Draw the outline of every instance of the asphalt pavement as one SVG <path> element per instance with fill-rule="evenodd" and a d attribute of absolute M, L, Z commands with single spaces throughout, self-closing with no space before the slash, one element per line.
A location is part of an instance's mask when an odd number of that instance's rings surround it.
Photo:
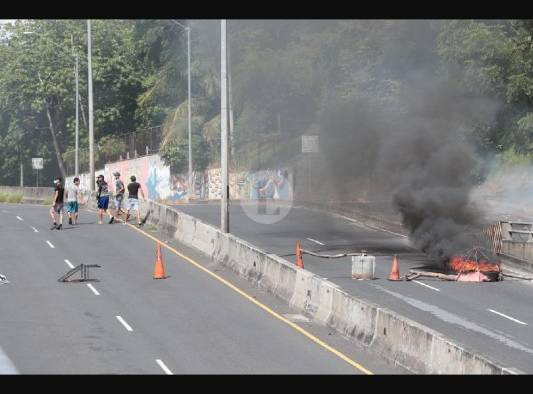
<path fill-rule="evenodd" d="M 248 294 L 267 308 L 261 308 L 227 285 L 164 248 L 163 253 L 167 279 L 154 280 L 155 241 L 129 226 L 96 224 L 96 213 L 84 211 L 80 212 L 80 224 L 73 226 L 64 223 L 63 230 L 49 230 L 48 206 L 0 204 L 0 273 L 6 276 L 10 283 L 0 284 L 0 373 L 43 374 L 361 374 L 365 373 L 396 374 L 405 372 L 317 323 L 311 322 L 271 295 L 252 286 L 248 282 L 191 249 L 170 243 L 196 262 Z M 83 263 L 101 265 L 90 269 L 90 276 L 95 281 L 62 283 L 57 280 L 71 268 Z M 296 323 L 297 329 L 286 322 Z"/>
<path fill-rule="evenodd" d="M 237 201 L 230 206 L 230 232 L 268 252 L 283 256 L 290 261 L 294 261 L 295 243 L 300 240 L 304 249 L 326 254 L 336 254 L 342 252 L 358 252 L 364 249 L 376 256 L 376 280 L 351 280 L 351 258 L 329 259 L 303 255 L 305 268 L 339 285 L 350 294 L 390 309 L 438 331 L 466 347 L 506 366 L 533 374 L 533 282 L 514 279 L 487 283 L 450 282 L 426 278 L 408 282 L 393 282 L 387 280 L 391 267 L 393 253 L 399 255 L 400 271 L 402 275 L 410 269 L 432 267 L 434 263 L 424 254 L 412 248 L 407 238 L 398 234 L 377 230 L 339 217 L 302 208 L 292 208 L 285 218 L 270 224 L 258 223 L 250 214 L 250 208 L 243 209 Z M 205 204 L 181 204 L 175 208 L 216 226 L 220 225 L 220 204 Z"/>

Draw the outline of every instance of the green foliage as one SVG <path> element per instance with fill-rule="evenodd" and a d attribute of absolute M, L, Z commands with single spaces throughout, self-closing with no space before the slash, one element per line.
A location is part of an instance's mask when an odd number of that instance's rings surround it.
<path fill-rule="evenodd" d="M 117 160 L 120 154 L 124 155 L 128 148 L 127 144 L 125 143 L 123 138 L 117 136 L 109 135 L 101 138 L 98 142 L 98 151 L 99 156 L 106 158 L 110 161 Z"/>
<path fill-rule="evenodd" d="M 178 174 L 182 174 L 188 172 L 188 140 L 183 138 L 178 138 L 169 141 L 163 146 L 160 152 L 161 157 L 164 163 L 170 167 L 171 173 Z M 200 135 L 193 134 L 191 147 L 192 151 L 193 171 L 203 171 L 207 166 L 209 162 L 208 147 L 204 139 Z"/>
<path fill-rule="evenodd" d="M 510 148 L 502 152 L 498 157 L 501 166 L 506 167 L 528 166 L 533 163 L 533 155 L 529 154 L 521 154 L 517 153 L 515 149 Z"/>
<path fill-rule="evenodd" d="M 6 201 L 10 203 L 21 203 L 22 201 L 23 195 L 21 194 L 10 194 L 9 196 L 8 194 Z"/>
<path fill-rule="evenodd" d="M 23 195 L 20 193 L 0 193 L 0 202 L 17 203 L 21 203 L 22 201 Z"/>
<path fill-rule="evenodd" d="M 42 205 L 48 206 L 51 205 L 53 200 L 53 196 L 47 196 L 43 201 Z"/>
<path fill-rule="evenodd" d="M 228 23 L 229 74 L 231 81 L 231 107 L 233 116 L 232 163 L 242 169 L 278 164 L 293 158 L 298 149 L 300 135 L 312 129 L 321 110 L 336 99 L 350 100 L 362 97 L 383 108 L 396 111 L 401 107 L 400 94 L 416 78 L 451 81 L 468 94 L 485 96 L 498 103 L 498 117 L 489 124 L 478 125 L 465 133 L 486 152 L 498 152 L 528 159 L 533 147 L 533 23 L 527 20 L 313 20 L 233 20 Z M 26 174 L 31 174 L 31 157 L 44 157 L 45 168 L 40 173 L 41 184 L 47 184 L 60 173 L 63 164 L 71 174 L 74 167 L 75 94 L 72 50 L 79 55 L 80 125 L 80 170 L 88 169 L 87 121 L 88 117 L 86 21 L 82 20 L 19 20 L 0 34 L 0 184 L 18 184 L 20 162 Z M 162 153 L 176 173 L 187 169 L 188 102 L 187 75 L 187 31 L 169 20 L 93 20 L 92 27 L 93 86 L 94 93 L 95 161 L 115 159 L 128 148 L 118 136 L 137 129 L 164 124 Z M 218 165 L 220 158 L 220 22 L 212 20 L 180 21 L 191 28 L 192 131 L 195 168 Z"/>

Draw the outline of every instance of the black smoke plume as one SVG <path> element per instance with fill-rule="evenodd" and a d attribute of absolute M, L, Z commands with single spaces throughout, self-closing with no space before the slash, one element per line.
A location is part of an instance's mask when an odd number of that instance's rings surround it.
<path fill-rule="evenodd" d="M 394 210 L 401 214 L 403 224 L 409 230 L 414 246 L 429 254 L 438 262 L 444 262 L 451 256 L 483 243 L 480 233 L 483 223 L 483 213 L 470 202 L 470 194 L 475 185 L 475 174 L 479 170 L 480 160 L 469 140 L 472 129 L 492 120 L 497 109 L 497 104 L 486 98 L 473 96 L 457 89 L 451 82 L 437 82 L 430 80 L 414 80 L 402 88 L 396 108 L 381 108 L 362 98 L 335 102 L 326 107 L 320 116 L 320 126 L 325 135 L 321 140 L 328 169 L 335 170 L 336 179 L 332 181 L 345 186 L 347 178 L 369 177 L 373 190 L 368 199 L 381 199 L 387 195 Z"/>

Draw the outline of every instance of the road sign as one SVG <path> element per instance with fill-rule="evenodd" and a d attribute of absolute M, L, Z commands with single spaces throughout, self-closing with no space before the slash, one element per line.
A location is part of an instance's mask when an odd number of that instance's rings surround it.
<path fill-rule="evenodd" d="M 32 158 L 32 168 L 35 169 L 40 170 L 38 169 L 43 169 L 43 158 Z"/>
<path fill-rule="evenodd" d="M 305 153 L 318 153 L 319 149 L 319 136 L 306 135 L 302 135 L 302 152 Z"/>

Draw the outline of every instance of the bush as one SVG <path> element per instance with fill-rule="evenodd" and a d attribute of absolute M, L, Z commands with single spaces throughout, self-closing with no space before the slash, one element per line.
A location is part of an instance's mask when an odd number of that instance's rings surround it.
<path fill-rule="evenodd" d="M 19 203 L 19 205 L 22 201 L 23 195 L 21 194 L 11 194 L 7 196 L 7 202 L 12 203 Z"/>
<path fill-rule="evenodd" d="M 3 193 L 0 193 L 0 202 L 6 202 L 7 200 L 7 194 Z"/>
<path fill-rule="evenodd" d="M 49 196 L 45 198 L 43 202 L 43 205 L 52 205 L 53 196 Z"/>

